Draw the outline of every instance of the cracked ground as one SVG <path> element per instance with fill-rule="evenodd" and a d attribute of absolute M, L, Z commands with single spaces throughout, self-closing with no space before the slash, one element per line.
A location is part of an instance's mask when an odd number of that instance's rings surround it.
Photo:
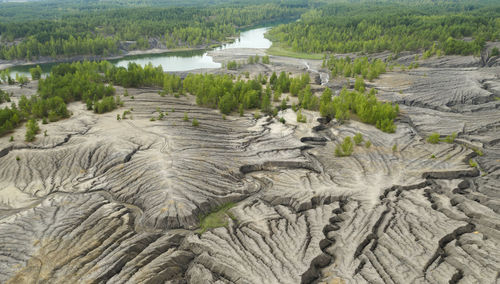
<path fill-rule="evenodd" d="M 345 124 L 319 122 L 317 112 L 304 111 L 308 123 L 296 124 L 294 111 L 288 109 L 277 116 L 286 118 L 286 125 L 268 116 L 255 121 L 252 115 L 221 117 L 218 111 L 195 106 L 190 97 L 159 96 L 157 90 L 127 89 L 136 99 L 123 98 L 127 109 L 134 108 L 129 119 L 117 121 L 115 116 L 125 109 L 102 115 L 91 114 L 79 103 L 70 105 L 73 117 L 43 127 L 49 135 L 29 144 L 22 142 L 23 130 L 17 130 L 15 143 L 8 142 L 8 137 L 0 138 L 0 283 L 323 283 L 496 283 L 500 276 L 500 100 L 500 68 L 493 64 L 486 66 L 473 57 L 444 57 L 407 72 L 387 72 L 369 86 L 378 89 L 380 99 L 399 103 L 401 110 L 396 133 L 390 134 L 353 120 Z M 235 203 L 227 226 L 199 233 L 199 217 L 229 202 Z M 345 137 L 358 133 L 373 143 L 371 147 L 356 146 L 352 157 L 334 157 L 334 148 Z M 425 139 L 432 131 L 446 135 L 458 133 L 455 143 L 428 144 Z M 169 113 L 162 120 L 150 121 L 157 109 Z M 183 120 L 185 112 L 200 123 L 198 128 Z M 273 68 L 287 68 L 278 58 Z M 477 162 L 477 168 L 469 165 L 470 159 Z"/>

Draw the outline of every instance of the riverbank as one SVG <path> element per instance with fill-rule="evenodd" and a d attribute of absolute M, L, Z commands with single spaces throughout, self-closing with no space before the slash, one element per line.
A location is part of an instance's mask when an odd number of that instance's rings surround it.
<path fill-rule="evenodd" d="M 267 50 L 268 55 L 280 56 L 296 58 L 303 59 L 308 59 L 319 60 L 323 59 L 324 55 L 324 54 L 296 52 L 284 47 L 277 42 L 273 42 L 272 46 Z"/>
<path fill-rule="evenodd" d="M 81 55 L 77 56 L 58 58 L 47 57 L 41 58 L 37 60 L 32 61 L 18 60 L 0 60 L 0 70 L 6 69 L 19 66 L 27 66 L 43 64 L 60 63 L 89 60 L 87 61 L 109 60 L 113 60 L 122 59 L 129 56 L 149 55 L 160 54 L 166 53 L 165 54 L 177 52 L 188 51 L 200 51 L 205 50 L 211 46 L 198 46 L 200 47 L 186 48 L 166 49 L 160 48 L 156 48 L 144 50 L 137 50 L 129 51 L 120 55 L 104 56 Z M 229 43 L 229 42 L 224 42 L 217 45 L 218 46 Z"/>

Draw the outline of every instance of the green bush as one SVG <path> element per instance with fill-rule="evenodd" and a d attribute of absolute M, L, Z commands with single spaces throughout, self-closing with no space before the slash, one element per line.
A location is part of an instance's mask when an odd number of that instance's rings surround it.
<path fill-rule="evenodd" d="M 439 133 L 433 133 L 429 135 L 427 139 L 427 143 L 428 142 L 432 144 L 436 144 L 439 143 L 440 139 L 440 137 Z"/>
<path fill-rule="evenodd" d="M 302 114 L 301 110 L 298 110 L 297 115 L 297 122 L 301 123 L 305 123 L 307 122 L 307 118 L 306 116 Z"/>
<path fill-rule="evenodd" d="M 372 142 L 370 141 L 366 141 L 365 146 L 366 148 L 370 148 L 372 144 Z"/>
<path fill-rule="evenodd" d="M 261 117 L 261 115 L 259 111 L 257 109 L 254 113 L 254 119 L 260 119 Z"/>
<path fill-rule="evenodd" d="M 34 119 L 30 119 L 27 123 L 26 126 L 27 130 L 26 131 L 25 140 L 28 142 L 34 141 L 35 139 L 36 134 L 38 134 L 40 130 L 40 129 L 37 123 Z"/>
<path fill-rule="evenodd" d="M 346 137 L 341 144 L 338 144 L 335 149 L 335 154 L 337 157 L 341 157 L 348 156 L 352 155 L 354 146 L 352 141 L 351 137 Z"/>
<path fill-rule="evenodd" d="M 473 161 L 475 160 L 469 159 L 469 163 L 470 167 L 477 167 L 478 166 L 477 162 Z"/>
<path fill-rule="evenodd" d="M 357 133 L 353 138 L 354 141 L 356 145 L 360 145 L 363 141 L 363 137 L 361 133 Z"/>
<path fill-rule="evenodd" d="M 500 51 L 498 47 L 494 47 L 491 52 L 491 56 L 498 56 L 500 55 Z"/>
<path fill-rule="evenodd" d="M 445 136 L 447 137 L 443 140 L 447 143 L 451 143 L 449 144 L 453 143 L 457 135 L 454 131 L 451 135 Z"/>
<path fill-rule="evenodd" d="M 193 118 L 192 122 L 192 126 L 196 127 L 199 126 L 199 123 L 196 118 Z"/>
<path fill-rule="evenodd" d="M 33 81 L 34 80 L 38 80 L 40 79 L 42 74 L 42 70 L 40 66 L 38 65 L 34 68 L 30 68 L 29 71 L 31 75 Z"/>

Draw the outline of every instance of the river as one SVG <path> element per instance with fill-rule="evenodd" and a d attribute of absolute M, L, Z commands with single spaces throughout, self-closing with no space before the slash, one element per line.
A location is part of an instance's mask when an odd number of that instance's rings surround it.
<path fill-rule="evenodd" d="M 150 62 L 155 66 L 161 66 L 165 72 L 186 71 L 204 68 L 220 68 L 221 64 L 213 61 L 213 58 L 207 54 L 207 50 L 196 50 L 192 51 L 167 52 L 159 54 L 151 54 L 127 56 L 122 58 L 108 61 L 117 66 L 121 66 L 126 67 L 130 61 L 144 66 Z M 269 30 L 269 26 L 262 28 L 257 28 L 241 32 L 239 37 L 235 42 L 215 48 L 215 50 L 219 50 L 235 48 L 270 48 L 271 42 L 263 36 Z M 29 70 L 37 65 L 25 65 L 23 66 L 17 66 L 10 68 L 11 76 L 14 77 L 18 74 L 30 77 Z M 44 64 L 39 64 L 46 75 L 53 66 L 60 63 L 48 63 Z"/>

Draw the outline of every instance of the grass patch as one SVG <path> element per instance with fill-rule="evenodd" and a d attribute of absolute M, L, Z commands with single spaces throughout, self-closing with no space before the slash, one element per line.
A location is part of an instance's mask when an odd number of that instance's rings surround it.
<path fill-rule="evenodd" d="M 316 59 L 318 60 L 323 59 L 324 55 L 322 54 L 311 53 L 296 52 L 284 47 L 278 43 L 273 43 L 272 45 L 267 51 L 268 54 L 276 56 L 282 56 L 295 58 L 308 59 Z"/>
<path fill-rule="evenodd" d="M 236 205 L 235 203 L 231 202 L 222 205 L 214 210 L 214 211 L 205 216 L 200 216 L 200 228 L 199 232 L 202 234 L 210 229 L 221 227 L 226 227 L 228 224 L 228 218 L 236 220 L 234 216 L 227 211 Z"/>
<path fill-rule="evenodd" d="M 474 160 L 470 159 L 469 158 L 469 163 L 470 167 L 477 167 L 478 165 Z"/>

